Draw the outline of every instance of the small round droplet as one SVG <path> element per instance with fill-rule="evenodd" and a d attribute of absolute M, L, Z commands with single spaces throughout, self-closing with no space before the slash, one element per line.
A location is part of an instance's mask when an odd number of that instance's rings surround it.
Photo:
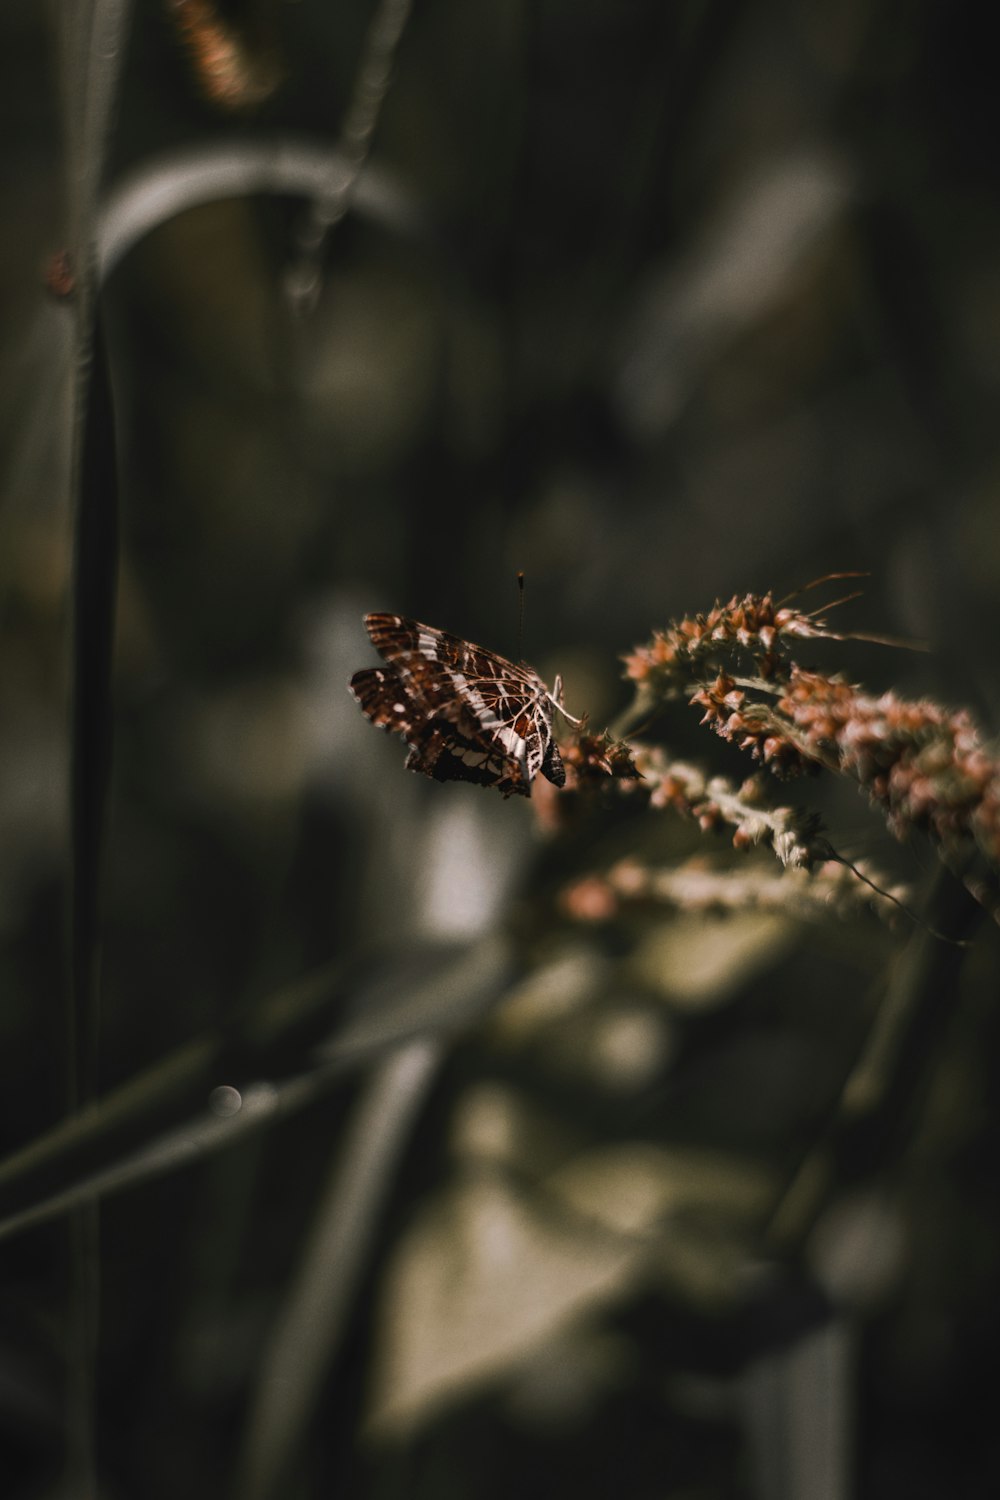
<path fill-rule="evenodd" d="M 241 1110 L 243 1102 L 240 1092 L 232 1086 L 224 1085 L 213 1089 L 209 1097 L 209 1107 L 212 1113 L 221 1118 L 228 1118 L 234 1116 Z"/>

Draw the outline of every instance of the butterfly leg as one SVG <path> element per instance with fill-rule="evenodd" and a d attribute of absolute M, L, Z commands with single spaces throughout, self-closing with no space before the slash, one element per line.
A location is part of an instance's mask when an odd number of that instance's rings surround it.
<path fill-rule="evenodd" d="M 582 718 L 576 718 L 565 709 L 563 702 L 563 684 L 561 676 L 557 674 L 552 693 L 547 695 L 549 700 L 562 716 L 575 727 L 579 728 L 584 722 Z"/>

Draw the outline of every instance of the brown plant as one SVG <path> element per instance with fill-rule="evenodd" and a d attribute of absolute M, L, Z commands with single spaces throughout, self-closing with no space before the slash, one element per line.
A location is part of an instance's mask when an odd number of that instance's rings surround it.
<path fill-rule="evenodd" d="M 779 778 L 823 770 L 852 779 L 881 813 L 895 838 L 925 833 L 946 863 L 957 869 L 982 905 L 997 906 L 992 890 L 1000 864 L 1000 763 L 966 710 L 950 710 L 927 699 L 908 701 L 891 691 L 874 697 L 843 677 L 807 670 L 791 656 L 796 642 L 813 639 L 882 639 L 835 634 L 817 612 L 806 613 L 768 594 L 746 595 L 670 625 L 625 657 L 626 676 L 637 685 L 634 702 L 617 726 L 625 738 L 582 735 L 563 754 L 575 770 L 567 785 L 578 791 L 613 776 L 621 789 L 639 787 L 652 809 L 670 808 L 695 820 L 704 831 L 731 829 L 734 848 L 769 847 L 786 869 L 819 870 L 838 860 L 815 812 L 771 803 L 766 777 L 760 773 L 740 785 L 674 759 L 663 746 L 629 741 L 665 705 L 682 698 L 703 710 L 702 722 Z M 602 875 L 573 886 L 566 908 L 583 919 L 616 910 L 622 897 L 621 881 Z M 666 875 L 645 870 L 643 890 L 665 892 Z M 841 860 L 860 882 L 878 887 L 869 875 Z M 681 884 L 680 899 L 689 899 L 689 882 Z M 975 867 L 985 861 L 989 869 L 985 878 Z M 548 823 L 559 822 L 550 808 Z"/>

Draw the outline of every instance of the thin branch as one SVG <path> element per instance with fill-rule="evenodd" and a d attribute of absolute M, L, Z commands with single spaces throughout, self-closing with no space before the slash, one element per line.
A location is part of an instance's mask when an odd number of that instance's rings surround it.
<path fill-rule="evenodd" d="M 362 172 L 366 164 L 384 101 L 388 94 L 395 54 L 411 10 L 412 0 L 380 0 L 367 32 L 351 98 L 341 130 L 340 162 L 347 168 L 331 173 L 314 194 L 309 217 L 299 232 L 299 253 L 286 275 L 286 290 L 293 308 L 300 313 L 309 311 L 316 302 L 321 286 L 323 248 L 330 234 L 351 208 Z"/>
<path fill-rule="evenodd" d="M 916 930 L 893 971 L 871 1027 L 822 1132 L 797 1166 L 774 1208 L 763 1239 L 769 1253 L 780 1258 L 798 1258 L 815 1223 L 833 1195 L 850 1183 L 877 1178 L 912 1136 L 914 1123 L 955 1011 L 954 1002 L 965 946 L 985 915 L 971 895 L 945 871 L 941 872 L 927 907 L 927 925 Z M 951 941 L 939 941 L 941 932 Z"/>

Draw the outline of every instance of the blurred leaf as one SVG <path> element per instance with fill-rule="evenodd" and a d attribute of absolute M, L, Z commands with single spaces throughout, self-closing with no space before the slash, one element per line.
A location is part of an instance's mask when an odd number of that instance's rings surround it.
<path fill-rule="evenodd" d="M 800 929 L 784 915 L 763 915 L 750 912 L 715 919 L 681 915 L 656 927 L 639 945 L 630 966 L 632 973 L 681 1009 L 699 1010 L 721 1004 L 743 989 L 751 979 L 780 960 L 798 939 Z"/>
<path fill-rule="evenodd" d="M 501 1177 L 486 1173 L 461 1179 L 426 1206 L 398 1246 L 387 1273 L 380 1300 L 378 1343 L 370 1420 L 374 1430 L 391 1430 L 427 1420 L 433 1411 L 497 1378 L 565 1323 L 608 1301 L 625 1287 L 646 1253 L 642 1244 L 600 1236 L 582 1236 L 572 1228 L 562 1228 L 528 1205 Z"/>
<path fill-rule="evenodd" d="M 468 1396 L 485 1383 L 502 1377 L 550 1338 L 562 1336 L 567 1326 L 613 1303 L 645 1276 L 687 1269 L 699 1295 L 716 1301 L 733 1287 L 733 1271 L 741 1252 L 733 1243 L 734 1225 L 745 1225 L 763 1210 L 771 1184 L 769 1174 L 743 1160 L 700 1152 L 676 1153 L 632 1144 L 583 1154 L 539 1183 L 539 1197 L 523 1196 L 495 1170 L 466 1173 L 425 1206 L 396 1249 L 381 1293 L 379 1345 L 371 1417 L 374 1429 L 392 1429 L 427 1420 L 442 1405 Z M 681 1227 L 680 1253 L 673 1255 L 674 1222 Z"/>
<path fill-rule="evenodd" d="M 764 1206 L 772 1175 L 748 1159 L 705 1150 L 659 1149 L 634 1143 L 598 1149 L 576 1158 L 549 1180 L 548 1186 L 576 1212 L 620 1234 L 646 1234 L 659 1225 L 684 1215 L 699 1214 L 736 1225 L 749 1223 Z"/>

